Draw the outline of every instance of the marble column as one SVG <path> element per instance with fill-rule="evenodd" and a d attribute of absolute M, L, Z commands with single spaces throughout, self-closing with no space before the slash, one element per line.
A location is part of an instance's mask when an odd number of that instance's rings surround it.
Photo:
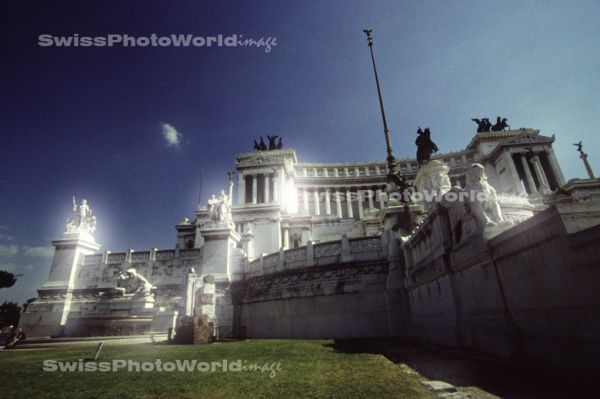
<path fill-rule="evenodd" d="M 550 191 L 548 181 L 539 158 L 536 154 L 535 156 L 531 158 L 531 161 L 533 165 L 536 175 L 540 184 L 540 191 L 546 193 Z"/>
<path fill-rule="evenodd" d="M 257 193 L 258 195 L 257 188 L 258 188 L 257 175 L 252 175 L 252 204 L 257 204 Z"/>
<path fill-rule="evenodd" d="M 513 160 L 511 152 L 506 148 L 503 155 L 505 159 L 507 171 L 509 174 L 511 179 L 512 187 L 507 189 L 507 191 L 512 192 L 516 194 L 520 192 L 521 184 L 516 167 Z"/>
<path fill-rule="evenodd" d="M 283 233 L 283 245 L 284 249 L 289 249 L 289 228 L 285 227 L 284 226 Z"/>
<path fill-rule="evenodd" d="M 264 177 L 264 202 L 266 203 L 270 203 L 270 181 L 271 177 L 269 174 L 265 174 Z"/>
<path fill-rule="evenodd" d="M 524 153 L 520 153 L 521 160 L 522 164 L 528 184 L 530 188 L 530 193 L 537 193 L 537 189 L 532 175 L 529 167 L 529 163 L 526 158 L 526 154 Z"/>
<path fill-rule="evenodd" d="M 238 176 L 238 199 L 237 204 L 240 205 L 244 205 L 245 203 L 246 186 L 245 185 L 245 177 L 243 173 L 239 173 Z"/>
<path fill-rule="evenodd" d="M 582 159 L 585 168 L 588 174 L 589 179 L 595 179 L 595 175 L 591 166 L 587 158 L 588 158 L 588 154 L 582 151 L 580 155 L 580 159 Z"/>
<path fill-rule="evenodd" d="M 342 214 L 341 201 L 340 194 L 339 190 L 336 189 L 335 195 L 336 207 L 336 211 L 337 217 L 342 218 Z"/>
<path fill-rule="evenodd" d="M 363 195 L 362 190 L 358 189 L 357 192 L 358 207 L 359 217 L 361 219 L 363 219 L 364 216 L 363 203 L 364 196 Z"/>
<path fill-rule="evenodd" d="M 353 218 L 352 199 L 351 193 L 349 189 L 347 189 L 346 192 L 346 199 L 348 215 L 348 218 Z"/>
<path fill-rule="evenodd" d="M 375 192 L 373 188 L 369 188 L 368 193 L 368 197 L 369 209 L 373 209 L 374 208 L 374 204 L 373 197 Z"/>
<path fill-rule="evenodd" d="M 307 216 L 309 213 L 309 203 L 308 190 L 305 188 L 303 188 L 303 208 Z"/>
<path fill-rule="evenodd" d="M 558 184 L 559 186 L 563 186 L 565 183 L 565 179 L 557 159 L 553 149 L 552 147 L 548 147 L 547 150 L 548 159 L 552 168 Z"/>
<path fill-rule="evenodd" d="M 313 192 L 314 208 L 315 215 L 319 216 L 320 214 L 320 213 L 319 194 L 317 189 L 316 188 Z"/>
<path fill-rule="evenodd" d="M 331 215 L 331 206 L 330 201 L 331 203 L 330 190 L 328 189 L 326 189 L 325 194 L 325 214 L 327 215 Z"/>
<path fill-rule="evenodd" d="M 377 192 L 379 196 L 379 200 L 380 208 L 381 209 L 383 210 L 385 207 L 384 194 L 384 190 L 380 188 L 379 188 Z"/>
<path fill-rule="evenodd" d="M 279 168 L 276 176 L 277 180 L 276 184 L 274 184 L 274 193 L 277 193 L 277 198 L 274 200 L 277 201 L 279 199 L 283 200 L 285 187 L 286 179 L 285 169 L 283 167 Z"/>
<path fill-rule="evenodd" d="M 273 178 L 273 202 L 278 202 L 279 200 L 279 183 L 280 185 L 279 179 L 277 175 L 274 175 Z"/>

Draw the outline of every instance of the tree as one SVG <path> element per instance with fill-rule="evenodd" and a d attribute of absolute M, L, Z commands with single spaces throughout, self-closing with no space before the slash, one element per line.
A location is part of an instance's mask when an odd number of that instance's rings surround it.
<path fill-rule="evenodd" d="M 2 288 L 6 288 L 11 287 L 16 283 L 16 279 L 19 275 L 15 276 L 14 274 L 6 271 L 0 270 L 0 289 Z"/>
<path fill-rule="evenodd" d="M 21 309 L 16 302 L 5 302 L 0 306 L 0 326 L 7 326 L 12 325 L 17 326 L 20 316 Z"/>

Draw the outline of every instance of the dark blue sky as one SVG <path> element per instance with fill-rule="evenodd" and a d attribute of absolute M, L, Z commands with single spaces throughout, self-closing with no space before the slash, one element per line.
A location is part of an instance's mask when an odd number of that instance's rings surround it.
<path fill-rule="evenodd" d="M 226 185 L 226 171 L 233 168 L 234 154 L 252 149 L 252 142 L 257 136 L 275 133 L 283 136 L 285 146 L 293 147 L 302 161 L 363 161 L 384 159 L 385 148 L 368 50 L 362 28 L 374 27 L 375 48 L 395 153 L 399 157 L 413 156 L 416 126 L 430 126 L 435 141 L 443 152 L 465 148 L 475 129 L 471 117 L 503 115 L 513 127 L 532 127 L 557 136 L 556 151 L 567 178 L 585 175 L 572 143 L 581 139 L 593 165 L 600 169 L 597 121 L 600 111 L 600 3 L 592 1 L 392 1 L 295 2 L 282 0 L 253 2 L 162 2 L 140 1 L 17 2 L 2 5 L 0 84 L 2 103 L 0 114 L 0 268 L 26 274 L 13 288 L 0 290 L 0 300 L 30 298 L 47 277 L 52 252 L 47 247 L 62 231 L 73 194 L 88 199 L 98 219 L 97 240 L 109 250 L 166 248 L 174 246 L 174 225 L 182 216 L 192 216 L 197 203 L 200 169 L 204 169 L 204 197 Z M 136 35 L 192 33 L 200 36 L 242 34 L 246 37 L 277 37 L 277 46 L 268 54 L 257 48 L 44 48 L 37 45 L 39 34 L 104 36 L 113 33 Z M 181 134 L 180 146 L 168 146 L 160 128 L 167 122 Z"/>

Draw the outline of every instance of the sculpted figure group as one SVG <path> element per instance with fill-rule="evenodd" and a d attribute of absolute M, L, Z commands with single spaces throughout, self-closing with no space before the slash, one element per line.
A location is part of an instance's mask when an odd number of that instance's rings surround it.
<path fill-rule="evenodd" d="M 258 139 L 261 141 L 257 142 L 255 139 L 254 141 L 254 149 L 257 151 L 273 150 L 280 149 L 283 147 L 282 140 L 282 138 L 277 135 L 272 135 L 274 136 L 267 135 L 267 137 L 269 144 L 267 148 L 267 146 L 262 137 L 262 136 Z M 277 138 L 279 138 L 278 142 Z"/>
<path fill-rule="evenodd" d="M 212 222 L 217 223 L 229 222 L 232 220 L 231 216 L 231 212 L 233 188 L 233 172 L 228 172 L 228 194 L 222 189 L 218 198 L 213 194 L 208 201 L 209 217 Z"/>
<path fill-rule="evenodd" d="M 445 194 L 445 201 L 441 204 L 448 209 L 453 238 L 455 243 L 459 243 L 467 237 L 477 232 L 483 231 L 486 227 L 495 226 L 507 223 L 505 220 L 498 200 L 496 191 L 489 183 L 486 176 L 484 166 L 478 163 L 475 163 L 470 165 L 466 172 L 466 183 L 464 189 L 457 186 L 453 187 L 449 192 Z M 466 200 L 455 200 L 461 198 L 461 194 L 466 194 Z"/>
<path fill-rule="evenodd" d="M 507 118 L 502 118 L 499 116 L 497 116 L 496 124 L 492 125 L 488 118 L 484 118 L 480 119 L 474 118 L 470 120 L 474 121 L 478 125 L 477 132 L 479 133 L 484 132 L 497 131 L 501 131 L 508 127 L 510 130 L 510 127 L 507 122 Z"/>
<path fill-rule="evenodd" d="M 65 233 L 69 234 L 81 232 L 90 233 L 90 234 L 94 232 L 96 227 L 96 217 L 92 215 L 92 211 L 88 204 L 86 199 L 83 199 L 80 204 L 77 204 L 75 197 L 73 195 L 73 201 L 72 216 L 67 219 L 65 226 Z"/>
<path fill-rule="evenodd" d="M 139 274 L 137 272 L 135 268 L 130 268 L 125 271 L 125 273 L 120 272 L 117 276 L 117 285 L 106 292 L 106 297 L 148 297 L 153 295 L 152 291 L 153 287 L 151 283 L 146 278 Z"/>

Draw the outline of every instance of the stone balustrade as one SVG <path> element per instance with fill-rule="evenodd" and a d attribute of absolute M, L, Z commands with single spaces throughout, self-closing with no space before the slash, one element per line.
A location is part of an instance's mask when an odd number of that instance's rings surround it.
<path fill-rule="evenodd" d="M 156 251 L 155 258 L 155 260 L 168 260 L 172 259 L 176 257 L 176 251 L 174 250 L 162 250 L 160 251 Z"/>
<path fill-rule="evenodd" d="M 187 250 L 183 250 L 179 251 L 179 258 L 196 258 L 201 256 L 202 254 L 202 250 L 200 249 L 185 249 Z"/>
<path fill-rule="evenodd" d="M 131 256 L 131 262 L 145 262 L 149 260 L 150 260 L 150 251 L 146 251 L 142 252 L 133 252 Z"/>
<path fill-rule="evenodd" d="M 342 240 L 319 243 L 309 242 L 307 246 L 286 250 L 261 256 L 245 265 L 245 278 L 252 278 L 285 271 L 313 267 L 358 261 L 363 262 L 379 260 L 388 256 L 382 245 L 381 237 L 365 237 L 349 239 L 344 235 Z"/>
<path fill-rule="evenodd" d="M 101 254 L 92 254 L 94 255 L 89 255 L 85 256 L 84 263 L 85 265 L 96 264 L 100 264 L 102 261 L 103 255 Z"/>
<path fill-rule="evenodd" d="M 126 259 L 126 253 L 109 253 L 107 259 L 107 263 L 124 263 Z"/>
<path fill-rule="evenodd" d="M 137 252 L 132 250 L 124 252 L 111 253 L 109 250 L 103 253 L 93 254 L 85 256 L 83 260 L 83 265 L 87 266 L 92 265 L 131 263 L 145 263 L 157 261 L 166 261 L 178 259 L 196 259 L 202 257 L 202 249 L 170 250 L 161 250 L 151 249 L 153 250 Z"/>

